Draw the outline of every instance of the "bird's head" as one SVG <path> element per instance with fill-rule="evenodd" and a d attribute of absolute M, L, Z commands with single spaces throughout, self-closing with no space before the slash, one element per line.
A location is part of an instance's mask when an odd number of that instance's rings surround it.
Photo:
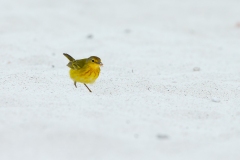
<path fill-rule="evenodd" d="M 96 56 L 92 56 L 88 58 L 88 61 L 90 65 L 98 67 L 100 66 L 104 66 L 103 65 L 100 58 Z"/>

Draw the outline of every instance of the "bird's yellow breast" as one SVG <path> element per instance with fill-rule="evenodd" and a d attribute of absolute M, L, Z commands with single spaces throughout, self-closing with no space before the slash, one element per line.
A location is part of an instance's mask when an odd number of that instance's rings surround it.
<path fill-rule="evenodd" d="M 100 68 L 98 67 L 92 66 L 88 66 L 77 70 L 73 69 L 70 69 L 69 73 L 72 80 L 77 81 L 75 82 L 88 83 L 94 83 L 95 81 L 98 77 L 100 72 Z"/>

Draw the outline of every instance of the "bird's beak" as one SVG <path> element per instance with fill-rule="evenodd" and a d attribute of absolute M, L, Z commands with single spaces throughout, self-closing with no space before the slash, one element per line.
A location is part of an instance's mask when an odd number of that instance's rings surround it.
<path fill-rule="evenodd" d="M 101 62 L 98 64 L 101 66 L 103 66 L 103 63 Z"/>

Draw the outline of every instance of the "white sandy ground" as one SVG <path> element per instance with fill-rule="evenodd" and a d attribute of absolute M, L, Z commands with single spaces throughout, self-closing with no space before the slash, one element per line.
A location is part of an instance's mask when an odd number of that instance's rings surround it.
<path fill-rule="evenodd" d="M 0 0 L 0 140 L 0 160 L 240 160 L 240 0 L 235 0 L 134 0 L 68 0 L 64 1 L 44 0 L 33 1 L 29 0 Z M 61 53 L 66 52 L 76 58 L 84 58 L 93 55 L 100 56 L 104 64 L 100 77 L 95 84 L 89 86 L 94 92 L 90 93 L 81 83 L 76 90 L 68 75 L 67 60 Z"/>

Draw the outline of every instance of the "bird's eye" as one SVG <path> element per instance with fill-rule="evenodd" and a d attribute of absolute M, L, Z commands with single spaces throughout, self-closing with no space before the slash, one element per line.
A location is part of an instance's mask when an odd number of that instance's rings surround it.
<path fill-rule="evenodd" d="M 93 62 L 94 62 L 93 58 L 92 61 Z"/>

